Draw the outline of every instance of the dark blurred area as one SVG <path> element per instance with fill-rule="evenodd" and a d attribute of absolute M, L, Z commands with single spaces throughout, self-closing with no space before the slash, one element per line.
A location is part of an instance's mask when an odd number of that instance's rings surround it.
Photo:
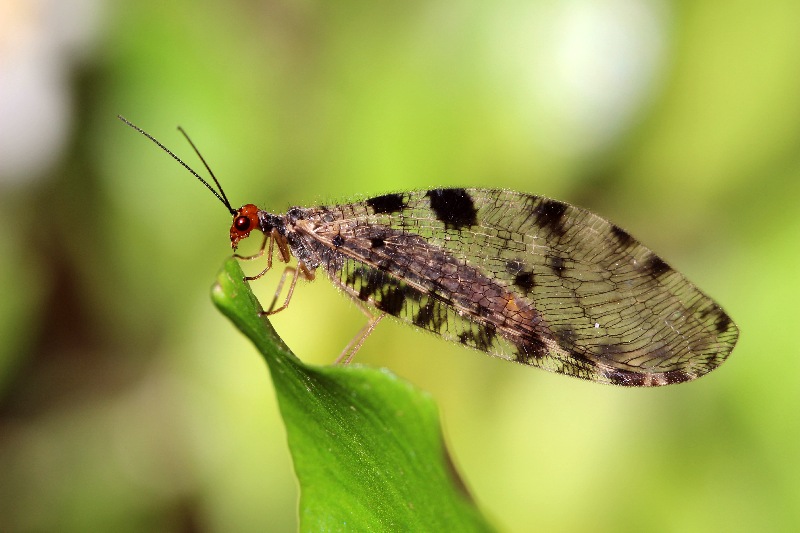
<path fill-rule="evenodd" d="M 203 186 L 159 149 L 115 118 L 120 113 L 155 136 L 197 170 L 203 168 L 175 127 L 186 128 L 236 205 L 252 202 L 275 211 L 385 192 L 443 185 L 502 187 L 547 195 L 594 210 L 629 230 L 719 301 L 741 328 L 740 342 L 725 366 L 695 383 L 656 390 L 620 390 L 508 365 L 394 324 L 382 324 L 357 356 L 360 363 L 386 367 L 435 395 L 456 463 L 479 504 L 502 530 L 613 531 L 791 531 L 800 528 L 800 462 L 795 451 L 800 440 L 800 344 L 791 324 L 800 294 L 800 75 L 800 3 L 771 0 L 754 5 L 638 0 L 567 2 L 207 2 L 104 2 L 100 0 L 3 0 L 0 11 L 0 531 L 288 531 L 296 529 L 297 486 L 267 371 L 257 354 L 212 307 L 207 294 L 216 272 L 228 256 L 230 216 Z M 364 321 L 358 310 L 321 278 L 299 287 L 290 307 L 272 322 L 304 361 L 329 365 Z M 259 280 L 258 292 L 268 299 L 277 277 Z"/>

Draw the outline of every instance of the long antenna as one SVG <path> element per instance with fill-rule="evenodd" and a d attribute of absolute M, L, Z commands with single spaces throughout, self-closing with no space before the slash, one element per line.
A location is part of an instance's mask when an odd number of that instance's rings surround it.
<path fill-rule="evenodd" d="M 149 139 L 167 153 L 185 168 L 193 175 L 204 185 L 222 202 L 232 215 L 236 215 L 237 211 L 233 209 L 218 181 L 200 153 L 197 149 L 194 144 L 182 128 L 178 128 L 186 138 L 209 172 L 220 191 L 219 193 L 204 179 L 196 172 L 160 142 L 151 135 L 129 121 L 120 115 L 117 116 L 120 120 Z"/>
<path fill-rule="evenodd" d="M 224 200 L 225 205 L 232 211 L 232 214 L 235 214 L 231 208 L 231 205 L 221 185 L 215 176 L 215 175 L 206 161 L 189 136 L 184 129 L 180 126 L 178 126 L 178 130 L 182 133 L 206 168 L 212 178 Z"/>

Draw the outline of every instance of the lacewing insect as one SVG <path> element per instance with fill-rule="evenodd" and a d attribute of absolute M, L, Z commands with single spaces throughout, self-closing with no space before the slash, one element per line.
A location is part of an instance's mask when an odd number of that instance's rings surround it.
<path fill-rule="evenodd" d="M 334 285 L 356 302 L 369 320 L 339 358 L 348 362 L 380 320 L 387 315 L 452 341 L 507 360 L 597 382 L 626 386 L 659 386 L 692 380 L 713 370 L 725 360 L 736 344 L 739 330 L 722 308 L 644 245 L 618 226 L 584 209 L 545 197 L 499 189 L 444 188 L 387 194 L 351 203 L 311 207 L 293 207 L 283 214 L 274 214 L 249 203 L 234 210 L 213 173 L 188 137 L 180 128 L 212 177 L 218 191 L 157 140 L 122 117 L 118 117 L 167 152 L 212 191 L 234 217 L 229 233 L 233 249 L 253 231 L 260 231 L 264 238 L 259 254 L 241 259 L 256 259 L 266 254 L 266 268 L 254 280 L 271 269 L 276 247 L 279 260 L 287 264 L 294 255 L 298 266 L 285 269 L 268 315 L 287 308 L 298 278 L 312 280 L 320 266 Z M 285 300 L 279 308 L 274 307 L 287 276 L 292 276 Z"/>

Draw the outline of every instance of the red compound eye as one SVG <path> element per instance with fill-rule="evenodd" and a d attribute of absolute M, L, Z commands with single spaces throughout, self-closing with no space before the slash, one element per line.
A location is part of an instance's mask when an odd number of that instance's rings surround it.
<path fill-rule="evenodd" d="M 246 216 L 238 216 L 234 222 L 234 226 L 237 230 L 241 232 L 245 232 L 249 230 L 251 223 L 250 219 Z"/>
<path fill-rule="evenodd" d="M 231 244 L 233 249 L 236 249 L 237 245 L 240 240 L 245 238 L 249 235 L 251 231 L 259 229 L 259 211 L 258 207 L 252 204 L 248 204 L 243 206 L 235 212 L 230 231 Z"/>

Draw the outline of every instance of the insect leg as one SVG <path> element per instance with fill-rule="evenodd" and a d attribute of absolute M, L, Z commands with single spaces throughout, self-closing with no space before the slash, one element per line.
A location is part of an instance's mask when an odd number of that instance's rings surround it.
<path fill-rule="evenodd" d="M 354 337 L 347 345 L 336 360 L 336 364 L 349 364 L 361 347 L 367 338 L 372 332 L 378 324 L 387 314 L 382 312 L 377 315 L 373 314 L 361 301 L 354 298 L 353 300 L 364 315 L 368 318 L 368 322 Z"/>
<path fill-rule="evenodd" d="M 261 248 L 261 252 L 253 256 L 242 258 L 248 260 L 257 258 L 264 254 L 264 250 L 267 240 L 269 240 L 269 244 L 267 252 L 267 265 L 261 272 L 254 276 L 246 276 L 244 281 L 251 281 L 259 279 L 269 271 L 272 267 L 273 254 L 275 241 L 281 239 L 281 237 L 274 228 L 273 230 L 269 235 L 265 234 L 265 238 Z M 278 244 L 282 256 L 284 256 L 283 249 L 286 245 L 283 241 L 283 248 L 281 241 Z M 289 259 L 283 259 L 285 263 Z"/>
<path fill-rule="evenodd" d="M 266 234 L 264 234 L 262 243 L 257 253 L 249 256 L 244 256 L 237 253 L 233 254 L 233 257 L 240 260 L 253 260 L 259 258 L 264 255 L 266 246 L 267 244 L 267 240 L 271 237 Z M 270 242 L 270 254 L 271 252 L 271 248 L 272 244 Z"/>
<path fill-rule="evenodd" d="M 289 266 L 285 267 L 284 271 L 278 284 L 274 297 L 268 310 L 259 314 L 263 316 L 271 315 L 279 312 L 287 308 L 294 291 L 298 277 L 308 280 L 313 280 L 314 276 L 313 272 L 307 269 L 304 263 L 300 262 L 297 268 Z M 289 287 L 287 295 L 282 306 L 277 309 L 274 309 L 276 303 L 284 285 L 286 278 L 291 272 L 292 280 Z M 298 274 L 298 268 L 300 272 Z"/>
<path fill-rule="evenodd" d="M 260 313 L 263 316 L 272 315 L 285 309 L 288 305 L 295 287 L 298 275 L 296 267 L 286 266 L 282 274 L 272 301 L 267 311 Z M 287 295 L 282 306 L 277 309 L 274 308 L 282 289 L 287 276 L 287 275 L 291 273 L 292 279 Z"/>
<path fill-rule="evenodd" d="M 291 253 L 288 244 L 287 240 L 284 236 L 280 235 L 276 229 L 272 229 L 271 236 L 273 241 L 277 241 L 278 248 L 281 255 L 281 260 L 284 262 L 288 262 L 291 257 Z"/>

